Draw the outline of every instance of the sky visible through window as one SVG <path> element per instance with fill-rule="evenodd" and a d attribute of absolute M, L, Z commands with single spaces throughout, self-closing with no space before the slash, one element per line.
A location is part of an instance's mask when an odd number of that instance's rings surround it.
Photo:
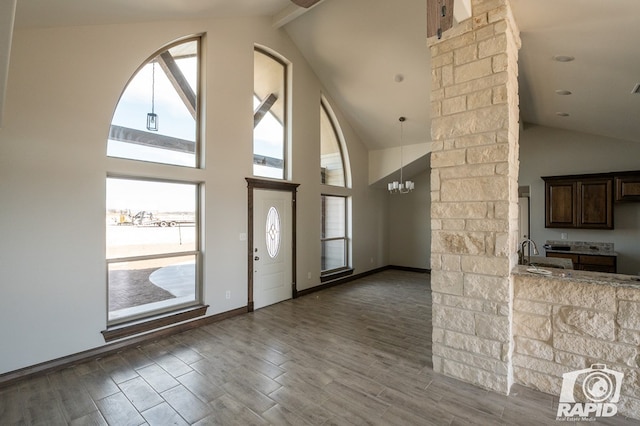
<path fill-rule="evenodd" d="M 284 160 L 284 139 L 283 126 L 270 110 L 254 129 L 254 154 L 261 156 L 274 158 Z M 254 164 L 254 174 L 265 177 L 269 177 L 283 179 L 283 170 L 281 169 Z M 253 100 L 253 104 L 254 112 L 259 106 L 261 101 L 258 97 L 254 95 Z"/>
<path fill-rule="evenodd" d="M 156 135 L 162 135 L 194 142 L 195 147 L 197 132 L 196 121 L 187 108 L 168 78 L 165 72 L 156 61 L 157 57 L 144 65 L 129 82 L 120 99 L 112 119 L 112 126 L 119 126 L 147 133 L 152 137 Z M 185 166 L 196 167 L 196 153 L 182 152 L 156 147 L 152 147 L 109 139 L 107 152 L 109 156 Z M 174 57 L 175 61 L 194 93 L 198 94 L 198 57 L 192 56 Z M 158 117 L 158 132 L 152 132 L 147 129 L 147 114 L 153 111 Z M 185 44 L 197 44 L 196 40 Z M 198 51 L 195 47 L 188 50 Z"/>

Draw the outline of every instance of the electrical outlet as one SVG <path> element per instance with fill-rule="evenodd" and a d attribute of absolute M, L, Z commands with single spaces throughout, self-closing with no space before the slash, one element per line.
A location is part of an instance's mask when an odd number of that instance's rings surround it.
<path fill-rule="evenodd" d="M 310 280 L 312 276 L 310 271 L 309 273 L 308 271 L 307 278 Z"/>
<path fill-rule="evenodd" d="M 563 232 L 562 234 L 561 232 L 561 240 L 567 240 L 568 238 L 568 234 Z"/>
<path fill-rule="evenodd" d="M 226 299 L 230 299 L 231 298 L 231 294 L 230 290 L 227 290 L 226 293 Z"/>

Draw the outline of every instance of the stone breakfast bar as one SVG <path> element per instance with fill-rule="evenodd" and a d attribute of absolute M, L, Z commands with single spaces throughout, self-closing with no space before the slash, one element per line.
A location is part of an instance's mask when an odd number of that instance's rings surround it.
<path fill-rule="evenodd" d="M 640 277 L 634 276 L 548 268 L 550 275 L 543 275 L 527 272 L 527 266 L 517 265 L 512 272 L 514 284 L 513 325 L 514 353 L 513 358 L 514 382 L 555 395 L 560 395 L 563 373 L 588 368 L 595 364 L 606 364 L 607 368 L 624 373 L 618 410 L 620 414 L 636 418 L 640 417 Z"/>

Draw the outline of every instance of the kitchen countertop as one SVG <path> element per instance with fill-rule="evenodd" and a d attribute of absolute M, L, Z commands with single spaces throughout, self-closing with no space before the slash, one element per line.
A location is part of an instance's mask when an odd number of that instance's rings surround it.
<path fill-rule="evenodd" d="M 577 270 L 570 270 L 546 267 L 542 268 L 552 273 L 548 275 L 544 275 L 526 271 L 530 267 L 526 265 L 516 265 L 512 271 L 512 275 L 531 277 L 535 276 L 541 279 L 551 279 L 555 281 L 567 281 L 601 285 L 607 285 L 615 287 L 624 287 L 640 289 L 640 276 L 636 275 L 628 275 L 587 271 Z"/>
<path fill-rule="evenodd" d="M 524 255 L 524 260 L 526 264 L 533 265 L 544 268 L 548 266 L 556 268 L 573 269 L 573 263 L 571 259 L 567 258 L 561 258 L 540 256 L 538 255 L 528 256 Z"/>
<path fill-rule="evenodd" d="M 547 254 L 548 253 L 561 253 L 581 255 L 612 256 L 619 256 L 614 250 L 614 244 L 607 242 L 579 241 L 557 240 L 547 240 L 543 246 Z M 569 247 L 569 250 L 560 250 L 551 248 L 547 248 L 547 246 L 553 247 L 554 246 L 562 246 Z"/>
<path fill-rule="evenodd" d="M 545 249 L 545 253 L 564 253 L 569 254 L 588 255 L 611 256 L 618 256 L 618 252 L 610 251 L 596 250 L 584 248 L 573 248 L 570 250 L 559 250 Z"/>

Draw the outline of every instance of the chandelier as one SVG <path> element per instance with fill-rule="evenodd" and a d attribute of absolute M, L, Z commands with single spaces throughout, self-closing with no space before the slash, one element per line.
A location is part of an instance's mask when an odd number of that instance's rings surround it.
<path fill-rule="evenodd" d="M 396 193 L 405 194 L 410 192 L 414 189 L 415 185 L 413 181 L 409 180 L 403 182 L 403 124 L 406 119 L 404 116 L 399 117 L 400 127 L 400 181 L 395 181 L 388 183 L 388 188 L 389 192 L 393 194 Z"/>

